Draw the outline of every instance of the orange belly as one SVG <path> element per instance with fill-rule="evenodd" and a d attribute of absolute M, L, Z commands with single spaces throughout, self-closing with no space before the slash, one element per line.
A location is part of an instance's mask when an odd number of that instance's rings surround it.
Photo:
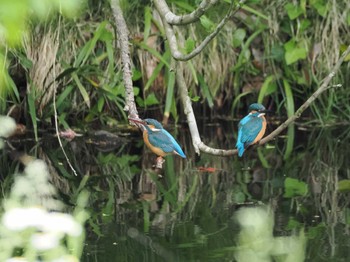
<path fill-rule="evenodd" d="M 266 120 L 264 116 L 261 116 L 262 120 L 263 120 L 262 127 L 262 128 L 255 139 L 252 144 L 254 144 L 260 141 L 264 135 L 266 130 Z"/>
<path fill-rule="evenodd" d="M 167 155 L 167 153 L 166 153 L 158 147 L 153 146 L 149 141 L 147 131 L 144 131 L 143 134 L 143 138 L 145 143 L 150 150 L 157 155 L 163 157 Z"/>

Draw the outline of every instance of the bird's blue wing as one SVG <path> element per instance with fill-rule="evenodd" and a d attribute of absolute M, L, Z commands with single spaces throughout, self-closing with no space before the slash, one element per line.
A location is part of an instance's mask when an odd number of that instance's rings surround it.
<path fill-rule="evenodd" d="M 181 157 L 186 158 L 186 157 L 180 146 L 170 133 L 165 130 L 166 129 L 161 129 L 160 131 L 149 133 L 149 140 L 151 144 L 162 149 L 164 152 L 169 153 L 176 151 Z"/>
<path fill-rule="evenodd" d="M 263 126 L 263 120 L 259 117 L 248 116 L 249 118 L 246 117 L 242 119 L 239 125 L 239 141 L 244 144 L 244 147 L 246 147 L 253 143 L 256 137 L 257 137 Z"/>

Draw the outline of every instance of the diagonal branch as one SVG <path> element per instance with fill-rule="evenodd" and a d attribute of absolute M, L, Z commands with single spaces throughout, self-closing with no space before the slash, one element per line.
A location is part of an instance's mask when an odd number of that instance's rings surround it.
<path fill-rule="evenodd" d="M 345 52 L 341 56 L 336 64 L 328 75 L 323 81 L 322 85 L 308 98 L 304 104 L 300 106 L 293 116 L 290 117 L 276 129 L 266 137 L 259 142 L 259 145 L 262 145 L 268 142 L 274 138 L 278 135 L 285 129 L 287 128 L 289 124 L 290 124 L 300 117 L 303 112 L 325 91 L 329 88 L 329 84 L 332 79 L 338 71 L 345 58 L 350 52 L 350 45 L 349 45 Z"/>
<path fill-rule="evenodd" d="M 214 31 L 207 36 L 194 50 L 188 54 L 182 54 L 179 50 L 177 40 L 172 26 L 167 21 L 164 13 L 159 5 L 160 0 L 154 0 L 155 6 L 162 20 L 166 35 L 170 48 L 172 56 L 177 60 L 182 61 L 186 61 L 191 59 L 200 53 L 207 45 L 219 32 L 226 23 L 231 16 L 240 9 L 241 5 L 243 4 L 245 0 L 240 0 L 236 7 L 235 12 L 233 12 L 233 0 L 228 12 L 226 15 L 217 26 Z"/>
<path fill-rule="evenodd" d="M 131 66 L 131 62 L 128 37 L 129 33 L 120 5 L 120 0 L 111 0 L 111 6 L 115 20 L 115 21 L 119 44 L 123 70 L 123 78 L 125 89 L 125 105 L 124 110 L 128 112 L 129 117 L 134 118 L 138 118 L 138 113 L 135 102 L 134 97 Z"/>
<path fill-rule="evenodd" d="M 218 149 L 212 148 L 206 145 L 201 141 L 200 136 L 196 122 L 194 113 L 192 107 L 190 98 L 188 96 L 188 92 L 186 84 L 183 75 L 183 69 L 181 65 L 177 66 L 176 76 L 177 84 L 180 90 L 180 97 L 184 107 L 184 111 L 186 115 L 192 139 L 192 142 L 196 152 L 198 155 L 200 151 L 214 155 L 225 156 L 229 156 L 237 154 L 237 150 L 235 149 L 228 150 Z M 264 144 L 272 140 L 278 135 L 292 123 L 299 118 L 302 113 L 325 91 L 329 88 L 329 84 L 332 79 L 338 71 L 346 56 L 350 55 L 350 44 L 342 55 L 332 70 L 329 74 L 323 81 L 322 85 L 311 95 L 303 105 L 298 108 L 294 115 L 289 118 L 271 133 L 266 137 L 259 142 L 259 146 Z"/>
<path fill-rule="evenodd" d="M 167 4 L 165 0 L 154 0 L 154 4 L 155 4 L 158 11 L 160 13 L 164 16 L 165 20 L 168 24 L 175 25 L 184 25 L 192 23 L 198 21 L 203 14 L 215 4 L 219 1 L 217 0 L 203 0 L 199 5 L 197 9 L 196 9 L 192 12 L 188 14 L 182 15 L 177 15 L 172 12 Z"/>

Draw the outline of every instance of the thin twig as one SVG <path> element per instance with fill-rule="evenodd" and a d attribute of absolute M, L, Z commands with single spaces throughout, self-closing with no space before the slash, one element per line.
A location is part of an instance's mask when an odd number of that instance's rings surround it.
<path fill-rule="evenodd" d="M 71 163 L 69 158 L 64 148 L 60 137 L 60 133 L 58 127 L 58 117 L 56 103 L 56 94 L 57 88 L 56 81 L 53 81 L 54 90 L 53 95 L 53 107 L 54 111 L 55 129 L 56 133 L 59 144 L 62 151 L 70 168 L 73 172 L 75 176 L 79 176 L 78 175 L 76 171 Z M 61 22 L 61 16 L 59 16 L 59 21 L 58 23 L 59 27 L 57 31 L 58 32 L 56 35 L 56 41 L 58 41 L 59 37 L 60 28 Z M 56 63 L 53 63 L 53 79 L 56 79 L 56 66 L 55 68 Z"/>
<path fill-rule="evenodd" d="M 176 36 L 172 27 L 167 21 L 165 17 L 165 13 L 164 13 L 159 5 L 158 0 L 154 0 L 155 6 L 162 20 L 166 35 L 170 48 L 172 56 L 177 60 L 182 61 L 187 61 L 191 59 L 200 53 L 208 44 L 220 31 L 226 23 L 231 16 L 240 9 L 245 0 L 241 0 L 236 6 L 236 9 L 233 13 L 233 0 L 228 12 L 224 18 L 220 22 L 212 33 L 210 33 L 193 51 L 188 54 L 182 54 L 179 50 L 177 41 Z"/>

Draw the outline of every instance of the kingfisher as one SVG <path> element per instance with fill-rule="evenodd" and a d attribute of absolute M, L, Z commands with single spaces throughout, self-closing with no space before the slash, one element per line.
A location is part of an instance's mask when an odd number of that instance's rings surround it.
<path fill-rule="evenodd" d="M 186 158 L 186 156 L 178 143 L 170 133 L 164 129 L 162 125 L 157 120 L 148 118 L 143 120 L 137 119 L 129 118 L 129 120 L 137 124 L 143 131 L 143 139 L 145 143 L 150 150 L 161 158 L 165 156 L 170 154 L 174 154 L 178 155 L 183 158 Z"/>
<path fill-rule="evenodd" d="M 270 112 L 261 104 L 257 103 L 254 103 L 250 105 L 248 110 L 249 114 L 240 120 L 238 128 L 238 137 L 236 147 L 238 150 L 238 156 L 241 157 L 247 147 L 256 143 L 259 142 L 264 135 L 266 130 L 266 120 L 264 116 L 266 112 Z"/>

